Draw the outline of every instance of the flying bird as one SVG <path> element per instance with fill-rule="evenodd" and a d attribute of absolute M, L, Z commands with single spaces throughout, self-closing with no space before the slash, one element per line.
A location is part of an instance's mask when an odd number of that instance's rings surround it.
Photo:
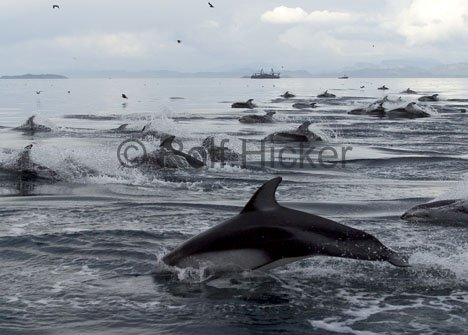
<path fill-rule="evenodd" d="M 59 5 L 53 5 L 53 9 L 57 8 L 58 10 L 60 8 Z"/>
<path fill-rule="evenodd" d="M 210 7 L 210 8 L 214 8 L 214 7 L 209 1 L 208 4 Z"/>
<path fill-rule="evenodd" d="M 123 94 L 120 96 L 124 99 L 128 99 L 129 98 L 125 95 L 127 94 Z"/>

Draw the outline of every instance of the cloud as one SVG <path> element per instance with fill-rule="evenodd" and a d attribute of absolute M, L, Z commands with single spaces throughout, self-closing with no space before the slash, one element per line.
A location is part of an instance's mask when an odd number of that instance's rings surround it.
<path fill-rule="evenodd" d="M 133 6 L 126 0 L 67 0 L 59 10 L 52 10 L 51 3 L 34 0 L 0 0 L 0 20 L 8 30 L 8 34 L 0 34 L 0 73 L 46 71 L 50 69 L 81 70 L 105 68 L 146 69 L 168 69 L 192 71 L 228 70 L 244 67 L 267 67 L 266 61 L 276 68 L 280 64 L 292 68 L 319 69 L 351 65 L 355 62 L 379 62 L 386 59 L 394 59 L 430 57 L 441 62 L 464 62 L 468 56 L 468 0 L 362 0 L 358 1 L 296 0 L 293 5 L 277 5 L 264 0 L 238 0 L 234 2 L 223 2 L 223 6 L 212 10 L 191 0 L 167 1 L 139 0 L 137 6 Z"/>
<path fill-rule="evenodd" d="M 342 43 L 335 38 L 329 34 L 324 32 L 314 32 L 304 27 L 295 27 L 290 29 L 289 29 L 279 36 L 279 40 L 283 43 L 292 47 L 297 50 L 306 51 L 325 52 L 335 54 L 342 54 Z M 311 40 L 314 43 L 310 43 Z"/>
<path fill-rule="evenodd" d="M 323 24 L 330 23 L 334 23 L 347 22 L 352 20 L 351 14 L 344 12 L 338 12 L 325 10 L 321 11 L 313 11 L 308 13 L 300 7 L 292 8 L 284 6 L 279 6 L 262 14 L 261 19 L 262 21 L 275 24 L 309 23 Z"/>
<path fill-rule="evenodd" d="M 148 32 L 137 33 L 121 32 L 119 33 L 99 33 L 82 35 L 64 36 L 55 38 L 51 42 L 55 47 L 71 53 L 86 54 L 90 54 L 105 56 L 128 58 L 138 58 L 145 57 L 151 50 L 159 47 L 163 48 L 164 44 L 156 34 Z"/>
<path fill-rule="evenodd" d="M 399 34 L 405 37 L 408 45 L 422 45 L 446 41 L 455 38 L 460 37 L 464 38 L 468 37 L 468 2 L 465 0 L 413 0 L 409 6 L 401 11 L 394 22 L 393 26 Z"/>
<path fill-rule="evenodd" d="M 293 23 L 303 22 L 307 17 L 307 13 L 303 9 L 299 7 L 294 8 L 284 7 L 286 6 L 281 6 L 275 8 L 272 10 L 266 12 L 261 16 L 261 20 L 265 22 L 274 23 L 284 24 Z"/>
<path fill-rule="evenodd" d="M 138 56 L 142 56 L 146 51 L 145 47 L 138 38 L 132 34 L 126 33 L 111 33 L 107 34 L 94 34 L 75 36 L 71 36 L 57 37 L 54 41 L 58 47 L 73 52 L 86 52 L 93 51 L 93 53 L 109 55 L 110 56 L 129 56 L 133 57 Z"/>

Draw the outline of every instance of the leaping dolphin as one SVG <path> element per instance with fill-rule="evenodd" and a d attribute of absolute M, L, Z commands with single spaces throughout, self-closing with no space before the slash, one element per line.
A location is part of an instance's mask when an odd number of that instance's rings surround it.
<path fill-rule="evenodd" d="M 373 236 L 363 231 L 346 226 L 325 218 L 304 212 L 287 208 L 278 204 L 275 198 L 275 191 L 283 178 L 277 177 L 267 182 L 260 187 L 240 213 L 232 218 L 190 239 L 163 257 L 162 261 L 167 265 L 181 268 L 194 267 L 205 267 L 215 272 L 229 272 L 241 270 L 268 270 L 297 260 L 319 255 L 349 258 L 372 261 L 386 261 L 396 266 L 409 266 L 406 260 L 395 252 L 385 246 Z"/>

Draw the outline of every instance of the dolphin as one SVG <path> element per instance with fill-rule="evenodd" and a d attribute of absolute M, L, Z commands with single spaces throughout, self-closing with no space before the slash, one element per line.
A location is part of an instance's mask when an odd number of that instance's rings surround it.
<path fill-rule="evenodd" d="M 421 96 L 419 99 L 418 97 L 418 101 L 425 102 L 434 102 L 439 101 L 438 94 L 434 94 L 430 96 Z"/>
<path fill-rule="evenodd" d="M 298 102 L 293 104 L 292 107 L 297 109 L 301 109 L 316 108 L 316 102 Z"/>
<path fill-rule="evenodd" d="M 58 175 L 54 170 L 33 162 L 30 154 L 33 144 L 31 144 L 25 147 L 13 164 L 6 164 L 0 165 L 0 172 L 4 172 L 11 173 L 18 175 L 19 179 L 23 181 L 45 180 L 54 181 L 58 181 L 61 179 Z"/>
<path fill-rule="evenodd" d="M 166 265 L 182 268 L 192 267 L 197 268 L 205 267 L 215 272 L 228 272 L 250 270 L 260 270 L 264 271 L 312 256 L 328 256 L 348 258 L 371 261 L 386 261 L 396 266 L 405 267 L 409 265 L 406 259 L 384 245 L 373 236 L 363 231 L 349 227 L 319 216 L 281 206 L 276 200 L 275 191 L 283 178 L 277 177 L 263 184 L 256 192 L 240 213 L 232 218 L 193 237 L 164 256 L 162 260 Z"/>
<path fill-rule="evenodd" d="M 412 90 L 409 88 L 407 88 L 407 89 L 399 93 L 404 94 L 417 94 L 417 92 L 413 90 Z"/>
<path fill-rule="evenodd" d="M 387 117 L 390 118 L 405 118 L 410 119 L 421 118 L 430 117 L 430 114 L 426 112 L 414 102 L 410 102 L 407 106 L 394 109 L 387 112 Z"/>
<path fill-rule="evenodd" d="M 156 150 L 141 157 L 136 158 L 135 163 L 140 167 L 148 170 L 157 169 L 185 169 L 190 167 L 190 165 L 184 157 L 176 155 L 169 151 L 163 148 L 160 148 Z"/>
<path fill-rule="evenodd" d="M 272 123 L 274 122 L 273 117 L 273 115 L 277 113 L 274 111 L 269 111 L 264 115 L 257 115 L 253 114 L 245 115 L 239 118 L 239 122 L 244 123 Z"/>
<path fill-rule="evenodd" d="M 295 130 L 289 131 L 284 131 L 276 132 L 265 137 L 264 139 L 265 141 L 280 142 L 302 142 L 319 141 L 323 141 L 322 138 L 308 129 L 311 123 L 310 121 L 306 121 Z"/>
<path fill-rule="evenodd" d="M 129 134 L 133 136 L 134 137 L 139 137 L 143 138 L 148 137 L 152 137 L 160 139 L 164 139 L 171 136 L 170 134 L 150 129 L 150 125 L 149 124 L 145 125 L 142 129 L 128 128 L 129 124 L 126 123 L 119 126 L 119 127 L 108 130 L 109 133 L 125 134 Z"/>
<path fill-rule="evenodd" d="M 386 102 L 384 101 L 377 101 L 364 108 L 360 108 L 354 109 L 348 112 L 348 114 L 355 115 L 365 115 L 379 117 L 383 117 L 386 115 L 384 106 L 382 105 Z"/>
<path fill-rule="evenodd" d="M 128 128 L 128 125 L 130 124 L 125 123 L 116 128 L 110 129 L 109 132 L 116 133 L 127 134 L 140 133 L 144 131 L 141 129 L 134 129 Z"/>
<path fill-rule="evenodd" d="M 253 103 L 253 99 L 250 99 L 245 102 L 236 102 L 231 105 L 231 108 L 245 108 L 252 109 L 256 107 L 258 107 Z"/>
<path fill-rule="evenodd" d="M 214 142 L 214 137 L 209 135 L 202 143 L 202 147 L 206 152 L 210 158 L 211 162 L 222 162 L 220 163 L 229 162 L 239 162 L 240 158 L 240 154 L 229 148 L 222 146 L 216 146 Z"/>
<path fill-rule="evenodd" d="M 136 158 L 134 161 L 135 165 L 145 169 L 183 169 L 192 167 L 197 168 L 204 166 L 203 162 L 185 153 L 175 149 L 172 147 L 172 143 L 175 137 L 176 136 L 170 136 L 161 141 L 160 147 L 157 150 Z"/>
<path fill-rule="evenodd" d="M 163 148 L 169 152 L 177 156 L 179 156 L 185 159 L 191 167 L 196 168 L 200 168 L 204 166 L 205 164 L 201 161 L 197 159 L 192 156 L 181 151 L 177 150 L 172 147 L 172 144 L 175 138 L 175 136 L 169 136 L 162 141 L 159 148 Z"/>
<path fill-rule="evenodd" d="M 13 130 L 27 132 L 27 133 L 44 132 L 51 132 L 52 130 L 51 128 L 40 124 L 35 123 L 34 120 L 36 116 L 34 115 L 30 117 L 29 117 L 26 122 L 22 125 L 13 129 Z"/>
<path fill-rule="evenodd" d="M 296 96 L 288 91 L 285 92 L 285 93 L 280 96 L 287 99 L 292 98 Z"/>
<path fill-rule="evenodd" d="M 330 92 L 329 94 L 327 89 L 324 93 L 317 95 L 318 98 L 336 98 L 336 95 L 331 93 Z"/>
<path fill-rule="evenodd" d="M 448 200 L 435 201 L 415 206 L 404 213 L 401 217 L 401 219 L 409 221 L 426 221 L 449 222 L 453 222 L 468 223 L 468 200 L 464 199 L 450 199 Z"/>

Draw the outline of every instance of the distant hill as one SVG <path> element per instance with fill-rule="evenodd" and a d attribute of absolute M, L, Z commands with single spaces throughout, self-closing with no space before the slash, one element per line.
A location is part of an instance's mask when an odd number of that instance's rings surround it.
<path fill-rule="evenodd" d="M 428 77 L 432 77 L 435 75 L 429 70 L 423 69 L 415 67 L 406 66 L 388 67 L 382 68 L 369 66 L 369 67 L 357 69 L 352 69 L 348 68 L 338 72 L 327 73 L 323 73 L 316 75 L 319 77 L 337 77 L 342 75 L 341 72 L 352 78 L 415 78 Z"/>
<path fill-rule="evenodd" d="M 335 70 L 324 72 L 319 69 L 301 70 L 297 70 L 275 69 L 281 73 L 281 78 L 336 78 L 346 75 L 352 78 L 402 78 L 463 77 L 468 78 L 468 63 L 442 64 L 420 59 L 408 61 L 398 59 L 383 61 L 377 64 L 371 63 L 358 63 L 354 65 Z M 128 70 L 113 70 L 81 71 L 72 73 L 73 78 L 245 78 L 249 78 L 254 73 L 260 70 L 246 67 L 242 69 L 221 71 L 187 72 L 168 70 L 140 70 L 136 71 Z M 11 76 L 14 77 L 27 78 L 24 76 Z M 4 79 L 11 79 L 5 76 Z"/>
<path fill-rule="evenodd" d="M 92 71 L 86 71 L 74 73 L 73 77 L 75 78 L 79 77 L 104 78 L 249 78 L 253 73 L 258 72 L 258 70 L 245 68 L 237 70 L 218 72 L 211 72 L 207 71 L 203 72 L 182 72 L 166 70 L 157 70 L 135 71 L 112 70 Z M 310 77 L 313 75 L 307 71 L 301 70 L 291 70 L 293 71 L 284 70 L 280 73 L 282 78 L 305 78 Z"/>
<path fill-rule="evenodd" d="M 433 78 L 441 78 L 445 77 L 450 78 L 454 78 L 459 77 L 464 78 L 468 77 L 468 63 L 444 64 L 438 64 L 425 66 L 405 65 L 407 64 L 399 65 L 387 63 L 383 64 L 362 64 L 352 67 L 345 68 L 338 72 L 313 74 L 317 77 L 336 77 L 343 73 L 352 78 Z"/>
<path fill-rule="evenodd" d="M 17 75 L 5 76 L 1 76 L 0 79 L 68 79 L 66 76 L 53 74 L 36 74 L 38 75 L 30 74 L 25 74 L 23 75 Z"/>

